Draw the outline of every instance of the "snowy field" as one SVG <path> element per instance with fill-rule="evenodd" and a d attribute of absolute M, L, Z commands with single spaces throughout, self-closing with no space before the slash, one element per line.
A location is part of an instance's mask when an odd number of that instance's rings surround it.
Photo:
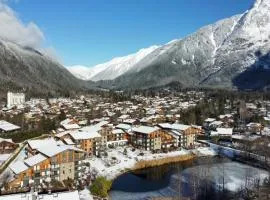
<path fill-rule="evenodd" d="M 150 197 L 160 197 L 177 196 L 179 189 L 179 183 L 181 180 L 182 195 L 187 196 L 193 190 L 192 188 L 194 177 L 196 177 L 204 183 L 206 179 L 217 188 L 222 187 L 223 179 L 224 175 L 224 184 L 226 189 L 232 192 L 236 191 L 244 187 L 253 187 L 254 182 L 259 178 L 261 182 L 268 174 L 266 171 L 235 162 L 228 162 L 226 163 L 220 163 L 209 165 L 202 165 L 188 168 L 178 173 L 173 174 L 170 179 L 170 182 L 168 186 L 159 190 L 146 192 L 132 193 L 133 192 L 115 191 L 115 190 L 110 192 L 110 197 L 114 200 L 143 200 L 150 199 Z"/>
<path fill-rule="evenodd" d="M 87 189 L 85 189 L 79 192 L 80 200 L 93 200 L 93 199 L 92 195 L 91 195 L 89 190 Z"/>
<path fill-rule="evenodd" d="M 108 150 L 108 158 L 92 158 L 85 161 L 90 163 L 92 169 L 93 169 L 100 175 L 105 176 L 110 179 L 113 179 L 128 169 L 133 168 L 138 161 L 143 160 L 156 160 L 164 158 L 186 155 L 190 154 L 192 152 L 200 156 L 212 156 L 217 154 L 211 148 L 205 147 L 201 147 L 195 150 L 190 151 L 186 150 L 182 150 L 165 153 L 153 154 L 149 151 L 145 151 L 136 149 L 133 152 L 131 147 L 127 147 L 127 153 L 128 154 L 124 155 L 124 147 L 119 147 L 117 148 Z"/>

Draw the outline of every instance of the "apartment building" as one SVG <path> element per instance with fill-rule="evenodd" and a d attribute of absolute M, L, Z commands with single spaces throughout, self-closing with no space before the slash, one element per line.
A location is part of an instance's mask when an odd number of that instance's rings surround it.
<path fill-rule="evenodd" d="M 15 150 L 18 146 L 17 144 L 12 141 L 12 139 L 8 139 L 0 138 L 0 154 L 8 154 L 14 152 Z"/>
<path fill-rule="evenodd" d="M 15 188 L 28 187 L 31 185 L 37 186 L 44 183 L 48 183 L 53 180 L 62 181 L 68 179 L 74 179 L 80 176 L 79 168 L 81 163 L 85 156 L 85 152 L 78 148 L 67 145 L 53 145 L 53 143 L 45 140 L 45 143 L 49 144 L 49 146 L 45 144 L 41 144 L 36 151 L 34 155 L 30 153 L 28 158 L 22 161 L 17 161 L 8 166 L 13 173 L 13 178 L 8 184 L 10 188 Z"/>
<path fill-rule="evenodd" d="M 176 124 L 162 123 L 157 125 L 163 130 L 167 131 L 170 134 L 175 138 L 177 138 L 177 142 L 176 142 L 178 147 L 190 149 L 190 148 L 194 148 L 194 144 L 196 139 L 196 135 L 199 133 L 198 129 L 199 131 L 198 127 L 188 126 L 190 125 Z"/>
<path fill-rule="evenodd" d="M 134 146 L 140 148 L 147 150 L 161 150 L 161 139 L 162 133 L 161 129 L 157 127 L 143 126 L 133 127 L 131 134 L 131 141 Z"/>
<path fill-rule="evenodd" d="M 93 131 L 89 132 L 78 130 L 80 131 L 77 131 L 69 133 L 70 139 L 74 142 L 76 147 L 85 151 L 87 155 L 87 156 L 98 155 L 100 150 L 102 137 L 101 136 L 97 131 Z"/>

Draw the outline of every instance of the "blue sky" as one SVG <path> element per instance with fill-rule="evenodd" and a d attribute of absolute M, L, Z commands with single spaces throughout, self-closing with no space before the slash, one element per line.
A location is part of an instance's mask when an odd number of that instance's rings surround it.
<path fill-rule="evenodd" d="M 142 48 L 157 44 L 157 45 L 166 43 L 173 39 L 181 38 L 195 31 L 202 26 L 212 23 L 220 19 L 244 12 L 252 6 L 253 0 L 209 0 L 205 1 L 199 0 L 21 0 L 17 1 L 9 1 L 8 6 L 14 10 L 20 19 L 25 23 L 32 21 L 41 29 L 46 39 L 45 45 L 53 46 L 64 65 L 81 65 L 90 66 L 107 61 L 116 56 L 123 56 L 137 51 Z"/>

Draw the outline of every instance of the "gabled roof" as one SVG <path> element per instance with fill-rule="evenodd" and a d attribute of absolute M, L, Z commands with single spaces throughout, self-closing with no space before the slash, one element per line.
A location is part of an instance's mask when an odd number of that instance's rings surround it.
<path fill-rule="evenodd" d="M 131 130 L 134 132 L 142 133 L 147 134 L 149 134 L 158 130 L 159 130 L 161 129 L 157 127 L 143 126 L 138 126 L 140 127 L 135 127 Z"/>
<path fill-rule="evenodd" d="M 121 134 L 125 132 L 121 129 L 115 129 L 111 132 L 114 134 Z"/>
<path fill-rule="evenodd" d="M 215 118 L 208 118 L 203 121 L 205 122 L 212 122 L 216 120 Z"/>
<path fill-rule="evenodd" d="M 173 124 L 165 123 L 162 123 L 158 124 L 161 128 L 168 129 L 183 131 L 191 127 L 192 126 L 181 124 Z"/>
<path fill-rule="evenodd" d="M 119 129 L 127 130 L 131 129 L 131 126 L 127 124 L 119 124 L 115 127 Z"/>
<path fill-rule="evenodd" d="M 52 157 L 56 155 L 65 151 L 70 150 L 76 151 L 83 152 L 82 150 L 72 146 L 66 145 L 57 145 L 59 146 L 55 145 L 57 146 L 52 146 L 45 148 L 38 149 L 39 152 L 49 157 Z"/>
<path fill-rule="evenodd" d="M 172 129 L 177 130 L 183 131 L 191 127 L 190 125 L 178 124 L 172 124 L 171 127 L 172 125 Z"/>
<path fill-rule="evenodd" d="M 97 132 L 101 130 L 103 128 L 101 127 L 110 123 L 107 121 L 102 121 L 94 125 L 90 126 L 86 126 L 80 129 L 80 131 L 87 132 Z"/>
<path fill-rule="evenodd" d="M 70 133 L 70 135 L 73 139 L 78 140 L 93 139 L 91 138 L 101 137 L 101 135 L 96 131 L 89 132 L 83 131 L 76 131 L 78 132 L 74 132 Z"/>
<path fill-rule="evenodd" d="M 77 124 L 62 124 L 63 128 L 67 130 L 74 129 L 78 129 L 81 127 Z"/>
<path fill-rule="evenodd" d="M 75 143 L 69 138 L 64 138 L 64 142 L 68 145 L 74 145 Z"/>
<path fill-rule="evenodd" d="M 24 162 L 20 161 L 17 161 L 12 163 L 9 165 L 9 167 L 15 174 L 18 174 L 25 171 L 29 168 Z"/>
<path fill-rule="evenodd" d="M 233 128 L 217 128 L 217 131 L 218 135 L 230 135 L 230 137 L 233 133 Z"/>
<path fill-rule="evenodd" d="M 157 125 L 161 127 L 161 128 L 168 129 L 172 129 L 172 125 L 168 123 L 161 123 Z"/>
<path fill-rule="evenodd" d="M 35 166 L 35 165 L 44 161 L 47 159 L 48 159 L 48 158 L 41 154 L 37 154 L 25 160 L 24 159 L 25 164 L 28 164 L 26 165 L 33 167 L 31 166 Z"/>
<path fill-rule="evenodd" d="M 127 119 L 122 122 L 124 123 L 133 124 L 134 123 L 138 120 L 135 119 Z"/>
<path fill-rule="evenodd" d="M 0 143 L 5 141 L 6 142 L 16 144 L 11 140 L 13 139 L 10 139 L 0 138 Z"/>
<path fill-rule="evenodd" d="M 3 120 L 0 120 L 0 130 L 7 131 L 11 131 L 20 129 L 20 127 L 18 126 Z"/>
<path fill-rule="evenodd" d="M 27 141 L 27 142 L 29 146 L 33 149 L 39 149 L 45 147 L 55 146 L 60 144 L 64 144 L 60 141 L 57 141 L 52 138 L 48 138 L 48 139 L 30 140 Z"/>

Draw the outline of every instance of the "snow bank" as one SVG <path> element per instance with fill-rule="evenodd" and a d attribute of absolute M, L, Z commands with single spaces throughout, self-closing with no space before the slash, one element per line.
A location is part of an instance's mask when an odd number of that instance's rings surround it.
<path fill-rule="evenodd" d="M 118 149 L 113 149 L 108 151 L 108 157 L 106 158 L 96 158 L 85 160 L 90 163 L 92 169 L 93 169 L 100 175 L 107 177 L 108 179 L 112 179 L 116 178 L 116 177 L 129 169 L 133 168 L 138 161 L 140 161 L 145 160 L 143 161 L 152 160 L 156 160 L 164 158 L 173 157 L 190 154 L 190 151 L 183 150 L 166 153 L 152 154 L 151 152 L 147 151 L 142 151 L 137 149 L 134 151 L 132 151 L 132 148 L 126 148 L 127 150 L 127 155 L 123 154 L 124 149 L 122 148 L 116 148 Z"/>

